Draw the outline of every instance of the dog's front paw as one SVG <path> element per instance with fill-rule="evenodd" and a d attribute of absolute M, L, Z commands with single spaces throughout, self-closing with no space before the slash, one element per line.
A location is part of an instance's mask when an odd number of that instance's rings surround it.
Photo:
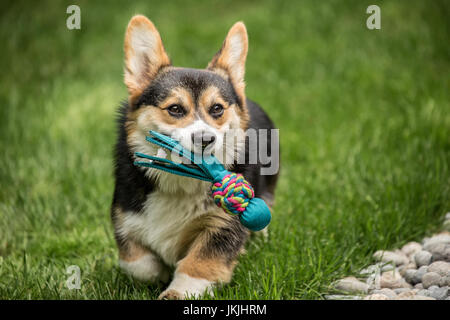
<path fill-rule="evenodd" d="M 173 289 L 167 289 L 160 294 L 158 298 L 160 300 L 179 300 L 184 299 L 184 295 L 181 293 Z"/>
<path fill-rule="evenodd" d="M 183 273 L 176 272 L 172 281 L 168 288 L 160 295 L 158 299 L 174 300 L 177 299 L 201 299 L 205 293 L 212 294 L 212 288 L 214 283 L 208 280 L 199 278 L 195 278 Z"/>

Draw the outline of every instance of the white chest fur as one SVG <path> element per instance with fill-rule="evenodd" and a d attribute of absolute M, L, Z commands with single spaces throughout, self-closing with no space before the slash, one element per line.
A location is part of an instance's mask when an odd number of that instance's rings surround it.
<path fill-rule="evenodd" d="M 169 179 L 175 179 L 179 180 L 173 184 L 182 184 L 186 187 L 191 184 L 189 189 L 197 191 L 188 193 L 183 192 L 177 193 L 168 192 L 165 190 L 158 190 L 150 193 L 144 205 L 143 210 L 139 213 L 129 213 L 125 215 L 121 230 L 125 234 L 131 235 L 145 245 L 149 247 L 162 258 L 165 263 L 173 266 L 176 264 L 178 250 L 177 250 L 182 232 L 194 219 L 208 212 L 207 200 L 211 201 L 206 191 L 209 189 L 210 183 L 199 181 L 190 178 L 178 177 L 171 175 Z"/>

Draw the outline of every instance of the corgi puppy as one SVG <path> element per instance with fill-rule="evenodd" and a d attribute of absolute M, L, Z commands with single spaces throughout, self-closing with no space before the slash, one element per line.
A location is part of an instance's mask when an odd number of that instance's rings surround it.
<path fill-rule="evenodd" d="M 238 216 L 228 215 L 214 203 L 211 194 L 211 183 L 134 165 L 136 152 L 162 156 L 156 147 L 145 140 L 150 129 L 172 137 L 191 150 L 203 150 L 207 147 L 214 147 L 214 154 L 225 153 L 234 160 L 223 164 L 231 171 L 243 174 L 253 187 L 256 196 L 264 199 L 268 205 L 272 204 L 277 175 L 260 175 L 261 164 L 236 163 L 238 156 L 248 154 L 248 148 L 242 135 L 236 137 L 237 142 L 228 149 L 227 135 L 231 130 L 274 129 L 272 122 L 260 107 L 245 96 L 244 74 L 248 45 L 246 26 L 241 22 L 236 23 L 230 30 L 221 48 L 205 69 L 173 67 L 165 50 L 159 33 L 152 22 L 144 16 L 138 15 L 132 18 L 126 31 L 124 47 L 125 55 L 125 74 L 124 79 L 129 95 L 128 100 L 119 109 L 118 138 L 115 148 L 115 185 L 111 213 L 119 255 L 119 264 L 123 270 L 137 279 L 153 283 L 170 283 L 158 298 L 165 299 L 201 298 L 206 293 L 211 294 L 215 285 L 229 282 L 240 254 L 250 233 L 240 222 Z"/>

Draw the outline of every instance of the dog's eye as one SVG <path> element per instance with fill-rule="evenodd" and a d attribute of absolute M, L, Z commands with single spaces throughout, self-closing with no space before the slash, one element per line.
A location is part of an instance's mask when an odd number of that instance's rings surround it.
<path fill-rule="evenodd" d="M 212 117 L 216 118 L 219 118 L 224 112 L 224 107 L 220 104 L 215 104 L 209 109 L 209 113 Z"/>
<path fill-rule="evenodd" d="M 179 105 L 174 104 L 174 105 L 169 106 L 167 109 L 168 112 L 171 116 L 179 118 L 184 116 L 185 115 L 185 111 L 183 107 Z"/>

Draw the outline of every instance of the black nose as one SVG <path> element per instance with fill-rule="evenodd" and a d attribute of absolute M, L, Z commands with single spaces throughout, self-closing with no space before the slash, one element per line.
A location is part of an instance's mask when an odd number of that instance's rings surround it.
<path fill-rule="evenodd" d="M 209 145 L 213 145 L 216 139 L 216 137 L 213 133 L 206 131 L 198 131 L 191 134 L 191 138 L 194 145 L 198 146 L 202 145 L 202 148 L 206 148 Z"/>

